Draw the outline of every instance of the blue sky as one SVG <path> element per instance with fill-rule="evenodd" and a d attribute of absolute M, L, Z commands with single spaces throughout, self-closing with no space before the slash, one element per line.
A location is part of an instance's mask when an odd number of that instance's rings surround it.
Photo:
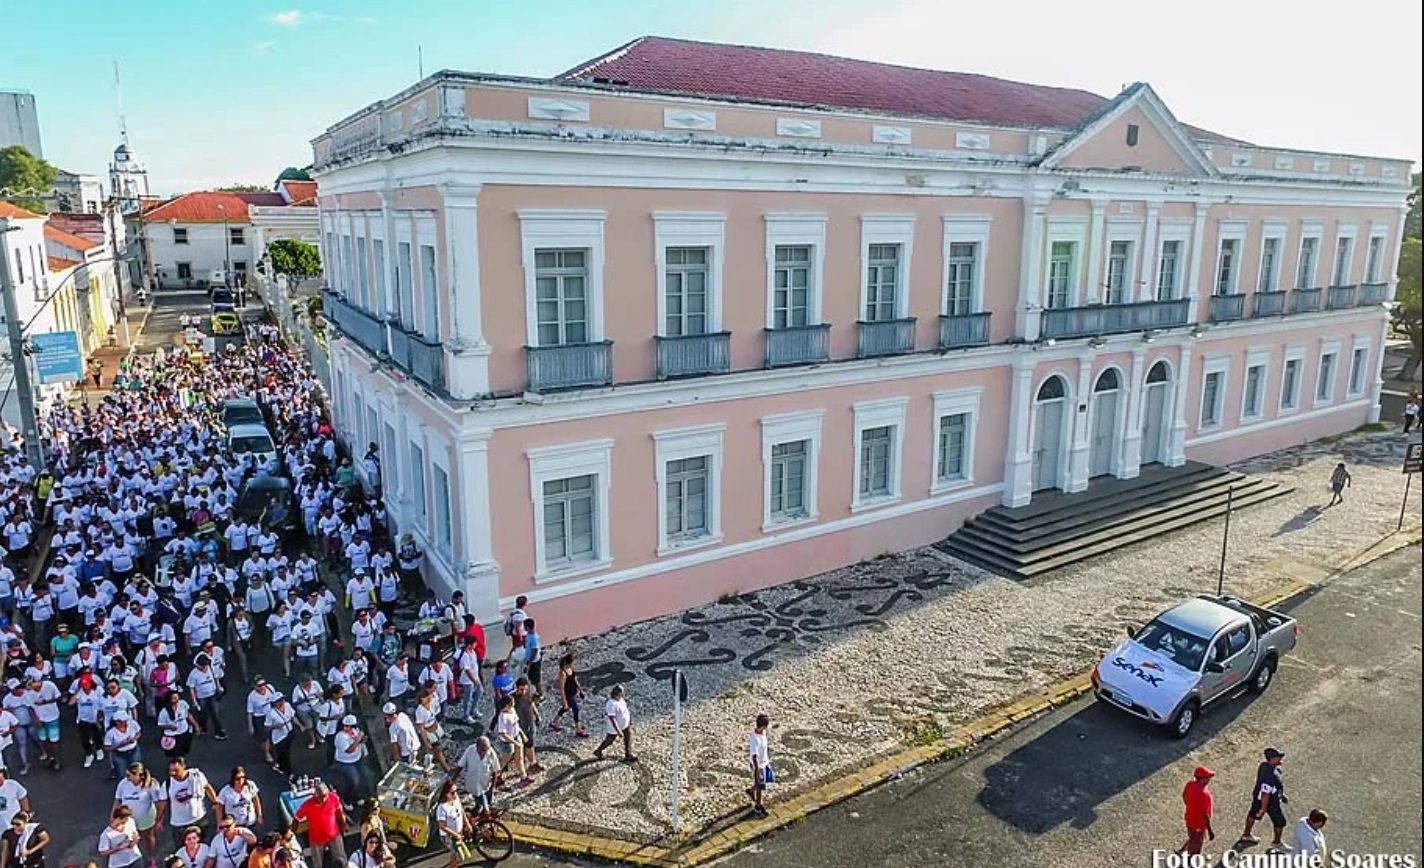
<path fill-rule="evenodd" d="M 36 94 L 46 157 L 70 171 L 104 173 L 118 134 L 111 61 L 119 60 L 131 141 L 162 194 L 231 182 L 268 183 L 283 166 L 310 161 L 309 140 L 340 117 L 409 85 L 417 79 L 417 45 L 423 48 L 425 72 L 446 68 L 545 76 L 646 33 L 812 50 L 1076 87 L 1110 95 L 1132 80 L 1150 81 L 1181 120 L 1260 143 L 1421 159 L 1421 3 L 1357 0 L 1345 7 L 1314 0 L 1214 0 L 1180 5 L 1167 22 L 1138 0 L 1021 0 L 1011 6 L 946 0 L 784 0 L 517 2 L 434 0 L 303 2 L 132 0 L 128 3 L 70 0 L 2 0 L 5 29 L 32 37 L 8 42 L 0 62 L 0 88 L 20 88 Z"/>

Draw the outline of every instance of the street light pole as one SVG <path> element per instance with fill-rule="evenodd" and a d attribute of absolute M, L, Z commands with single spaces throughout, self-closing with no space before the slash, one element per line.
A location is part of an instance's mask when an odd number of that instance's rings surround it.
<path fill-rule="evenodd" d="M 38 473 L 44 469 L 44 464 L 33 392 L 16 296 L 16 288 L 12 282 L 9 264 L 9 249 L 3 238 L 12 229 L 8 219 L 0 218 L 0 295 L 3 295 L 4 313 L 7 329 L 14 386 L 17 396 L 21 427 L 28 459 L 32 468 Z"/>
<path fill-rule="evenodd" d="M 218 208 L 223 217 L 223 228 L 225 256 L 224 257 L 224 286 L 230 288 L 231 280 L 230 239 L 230 231 L 225 206 L 219 204 Z"/>

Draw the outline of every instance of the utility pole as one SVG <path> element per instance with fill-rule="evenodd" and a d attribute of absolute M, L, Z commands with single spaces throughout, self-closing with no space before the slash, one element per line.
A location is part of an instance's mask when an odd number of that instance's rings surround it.
<path fill-rule="evenodd" d="M 122 221 L 122 212 L 117 198 L 111 198 L 108 212 L 110 245 L 113 251 L 114 260 L 113 265 L 115 280 L 117 311 L 120 328 L 120 336 L 123 346 L 127 347 L 130 342 L 129 324 L 127 315 L 125 299 L 127 282 L 123 267 L 124 259 L 123 251 L 119 251 L 117 228 Z"/>
<path fill-rule="evenodd" d="M 4 313 L 8 335 L 13 376 L 13 387 L 16 392 L 21 423 L 21 432 L 25 440 L 27 456 L 31 466 L 37 473 L 44 469 L 44 464 L 32 387 L 16 295 L 16 289 L 11 278 L 9 249 L 4 236 L 12 229 L 8 219 L 0 218 L 0 295 L 3 295 Z"/>

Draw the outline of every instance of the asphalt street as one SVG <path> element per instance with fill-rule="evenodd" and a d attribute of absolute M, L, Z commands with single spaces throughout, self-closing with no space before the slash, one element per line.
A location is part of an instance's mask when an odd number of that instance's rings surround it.
<path fill-rule="evenodd" d="M 1301 641 L 1265 695 L 1235 699 L 1208 714 L 1189 739 L 1176 742 L 1119 712 L 1084 699 L 956 760 L 933 765 L 816 815 L 731 857 L 725 864 L 742 868 L 864 868 L 868 866 L 992 867 L 1151 866 L 1153 848 L 1175 849 L 1182 841 L 1180 789 L 1199 763 L 1215 770 L 1217 840 L 1206 851 L 1217 855 L 1240 834 L 1255 770 L 1267 744 L 1284 749 L 1289 821 L 1319 806 L 1331 815 L 1325 833 L 1330 848 L 1356 853 L 1420 853 L 1421 755 L 1421 551 L 1411 547 L 1341 577 L 1286 607 L 1302 624 Z"/>

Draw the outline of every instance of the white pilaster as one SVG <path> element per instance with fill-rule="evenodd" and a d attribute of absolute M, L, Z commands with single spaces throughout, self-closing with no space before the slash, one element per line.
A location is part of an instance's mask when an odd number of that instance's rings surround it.
<path fill-rule="evenodd" d="M 1409 211 L 1408 207 L 1402 207 L 1399 211 L 1394 239 L 1391 265 L 1388 270 L 1389 279 L 1388 298 L 1391 302 L 1395 300 L 1398 284 L 1397 272 L 1405 229 L 1406 219 Z"/>
<path fill-rule="evenodd" d="M 483 336 L 481 308 L 482 298 L 479 278 L 477 201 L 478 185 L 442 184 L 440 188 L 442 196 L 448 266 L 449 301 L 451 312 L 451 333 L 444 343 L 447 350 L 448 386 L 451 395 L 459 399 L 473 399 L 489 393 L 488 360 L 490 349 Z"/>
<path fill-rule="evenodd" d="M 1038 339 L 1043 301 L 1042 294 L 1042 273 L 1043 249 L 1048 199 L 1047 194 L 1031 193 L 1023 198 L 1023 227 L 1018 301 L 1015 307 L 1015 335 L 1025 341 L 1034 341 Z"/>
<path fill-rule="evenodd" d="M 1156 273 L 1157 240 L 1160 212 L 1160 203 L 1152 202 L 1147 205 L 1141 256 L 1137 257 L 1141 264 L 1141 276 L 1137 285 L 1139 289 L 1138 301 L 1150 301 L 1155 299 L 1157 277 Z"/>
<path fill-rule="evenodd" d="M 1023 506 L 1030 502 L 1033 488 L 1031 431 L 1034 360 L 1033 353 L 1024 353 L 1013 361 L 1013 379 L 1010 398 L 1008 431 L 1009 439 L 1005 453 L 1005 477 L 1002 502 L 1007 507 Z"/>
<path fill-rule="evenodd" d="M 1091 206 L 1091 216 L 1088 245 L 1088 268 L 1086 284 L 1086 297 L 1082 303 L 1090 305 L 1099 303 L 1102 298 L 1102 291 L 1105 282 L 1103 278 L 1103 253 L 1105 233 L 1105 215 L 1107 203 L 1103 201 L 1092 201 Z"/>
<path fill-rule="evenodd" d="M 462 431 L 459 440 L 461 528 L 463 539 L 456 540 L 457 564 L 461 565 L 464 574 L 455 576 L 457 581 L 463 581 L 467 603 L 471 612 L 483 625 L 499 621 L 499 569 L 492 552 L 491 506 L 488 449 L 490 430 Z"/>
<path fill-rule="evenodd" d="M 1071 428 L 1072 436 L 1070 453 L 1067 492 L 1084 491 L 1089 485 L 1090 439 L 1088 406 L 1091 396 L 1094 355 L 1090 352 L 1078 355 L 1078 376 L 1072 402 L 1068 408 L 1072 416 Z"/>
<path fill-rule="evenodd" d="M 1139 475 L 1141 462 L 1142 414 L 1142 402 L 1144 389 L 1146 348 L 1139 345 L 1132 350 L 1132 361 L 1127 384 L 1127 409 L 1125 427 L 1116 470 L 1116 474 L 1119 478 L 1130 479 Z"/>
<path fill-rule="evenodd" d="M 1198 297 L 1203 256 L 1208 205 L 1202 202 L 1196 202 L 1191 242 L 1191 254 L 1187 284 L 1184 291 L 1184 296 L 1190 299 L 1189 308 L 1189 322 L 1196 323 L 1199 317 L 1197 301 Z"/>
<path fill-rule="evenodd" d="M 1192 376 L 1191 357 L 1194 347 L 1188 343 L 1183 343 L 1180 348 L 1179 360 L 1174 385 L 1175 390 L 1174 397 L 1173 421 L 1169 433 L 1167 457 L 1163 464 L 1170 467 L 1180 466 L 1185 463 L 1185 443 L 1187 428 L 1187 397 Z"/>
<path fill-rule="evenodd" d="M 380 191 L 382 205 L 381 216 L 384 241 L 385 297 L 382 301 L 384 316 L 389 321 L 399 323 L 399 304 L 397 292 L 399 256 L 399 249 L 395 228 L 395 193 L 391 190 Z"/>
<path fill-rule="evenodd" d="M 1375 347 L 1374 366 L 1374 376 L 1371 388 L 1371 406 L 1367 422 L 1376 423 L 1380 421 L 1382 413 L 1381 396 L 1384 383 L 1382 367 L 1385 357 L 1384 353 L 1390 330 L 1389 319 L 1385 316 L 1380 325 L 1379 340 Z"/>

